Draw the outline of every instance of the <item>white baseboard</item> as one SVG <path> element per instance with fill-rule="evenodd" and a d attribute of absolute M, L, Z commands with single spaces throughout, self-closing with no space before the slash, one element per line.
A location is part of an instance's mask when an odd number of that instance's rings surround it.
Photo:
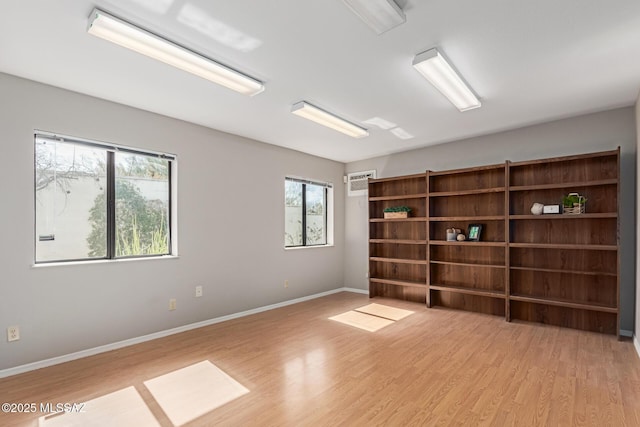
<path fill-rule="evenodd" d="M 640 357 L 640 341 L 637 335 L 634 335 L 633 340 L 634 346 L 639 357 Z"/>
<path fill-rule="evenodd" d="M 353 288 L 349 287 L 345 287 L 340 290 L 354 293 L 358 293 L 368 295 L 369 293 L 369 291 L 364 289 Z"/>
<path fill-rule="evenodd" d="M 194 323 L 146 335 L 117 342 L 76 352 L 2 370 L 0 370 L 0 378 L 11 376 L 55 365 L 125 347 L 164 337 L 175 334 L 234 319 L 255 314 L 266 311 L 314 299 L 341 292 L 348 292 L 368 294 L 368 291 L 354 288 L 344 287 L 286 301 L 228 315 Z"/>

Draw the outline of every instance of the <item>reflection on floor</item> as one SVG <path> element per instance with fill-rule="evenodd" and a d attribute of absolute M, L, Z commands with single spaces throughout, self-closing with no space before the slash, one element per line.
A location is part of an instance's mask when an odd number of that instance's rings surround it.
<path fill-rule="evenodd" d="M 143 382 L 174 426 L 181 426 L 249 392 L 250 391 L 207 360 Z M 101 426 L 136 427 L 159 427 L 160 425 L 134 386 L 129 387 L 79 404 L 72 408 L 62 408 L 62 411 L 39 417 L 39 427 L 70 427 Z"/>
<path fill-rule="evenodd" d="M 374 332 L 392 324 L 396 321 L 405 318 L 414 312 L 378 304 L 373 303 L 329 318 L 329 319 L 365 330 L 370 332 Z"/>

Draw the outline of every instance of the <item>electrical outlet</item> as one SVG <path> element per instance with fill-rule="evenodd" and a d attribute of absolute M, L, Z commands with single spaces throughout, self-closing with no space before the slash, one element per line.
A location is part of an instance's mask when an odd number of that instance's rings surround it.
<path fill-rule="evenodd" d="M 196 286 L 195 289 L 195 297 L 198 298 L 203 296 L 203 287 L 201 286 Z"/>
<path fill-rule="evenodd" d="M 177 299 L 173 298 L 169 300 L 169 311 L 176 310 L 176 300 Z"/>
<path fill-rule="evenodd" d="M 286 280 L 284 282 L 284 288 L 288 288 L 289 286 L 289 282 L 290 281 Z"/>
<path fill-rule="evenodd" d="M 17 326 L 11 326 L 7 328 L 7 338 L 8 342 L 16 341 L 20 339 L 20 334 L 19 327 Z"/>

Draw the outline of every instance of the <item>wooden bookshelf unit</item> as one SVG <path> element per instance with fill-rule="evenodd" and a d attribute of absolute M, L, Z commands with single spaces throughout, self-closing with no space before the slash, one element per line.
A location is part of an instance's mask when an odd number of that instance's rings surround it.
<path fill-rule="evenodd" d="M 505 316 L 507 270 L 506 265 L 506 198 L 505 194 L 506 172 L 505 164 L 438 172 L 427 172 L 429 205 L 428 234 L 430 260 L 428 306 L 436 305 Z M 466 235 L 470 224 L 482 224 L 482 232 L 479 241 L 446 241 L 446 228 L 458 228 Z"/>
<path fill-rule="evenodd" d="M 509 193 L 511 237 L 510 244 L 510 284 L 511 318 L 540 322 L 599 332 L 619 334 L 619 242 L 618 223 L 619 177 L 619 150 L 609 152 L 516 163 L 510 164 L 510 180 Z M 578 192 L 587 198 L 585 214 L 530 215 L 529 209 L 533 202 L 556 203 L 569 192 Z"/>
<path fill-rule="evenodd" d="M 370 230 L 369 253 L 370 297 L 381 296 L 421 302 L 425 302 L 427 293 L 427 255 L 427 235 L 426 231 L 427 209 L 426 178 L 424 174 L 369 180 L 369 226 Z M 383 209 L 395 206 L 407 206 L 412 209 L 407 219 L 383 219 Z"/>
<path fill-rule="evenodd" d="M 606 152 L 494 165 L 372 180 L 369 185 L 370 271 L 370 297 L 381 296 L 423 302 L 429 307 L 441 306 L 503 316 L 508 321 L 516 319 L 619 335 L 619 220 L 618 216 L 620 149 Z M 576 191 L 587 198 L 585 213 L 532 215 L 531 210 L 533 203 L 560 204 L 564 195 Z M 479 241 L 446 241 L 446 229 L 457 228 L 466 234 L 471 223 L 483 225 Z M 408 219 L 383 219 L 384 207 L 407 205 L 413 209 Z"/>

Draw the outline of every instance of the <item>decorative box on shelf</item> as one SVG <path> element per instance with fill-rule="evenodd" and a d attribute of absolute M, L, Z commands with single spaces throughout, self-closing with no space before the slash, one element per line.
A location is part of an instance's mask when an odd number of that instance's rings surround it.
<path fill-rule="evenodd" d="M 545 205 L 544 204 L 542 213 L 545 214 L 560 214 L 561 212 L 561 205 L 555 204 L 553 205 Z"/>
<path fill-rule="evenodd" d="M 385 219 L 393 219 L 408 218 L 408 214 L 412 209 L 406 206 L 395 206 L 391 207 L 384 208 L 383 214 Z"/>
<path fill-rule="evenodd" d="M 387 219 L 391 219 L 408 218 L 408 212 L 384 212 L 384 218 Z"/>

